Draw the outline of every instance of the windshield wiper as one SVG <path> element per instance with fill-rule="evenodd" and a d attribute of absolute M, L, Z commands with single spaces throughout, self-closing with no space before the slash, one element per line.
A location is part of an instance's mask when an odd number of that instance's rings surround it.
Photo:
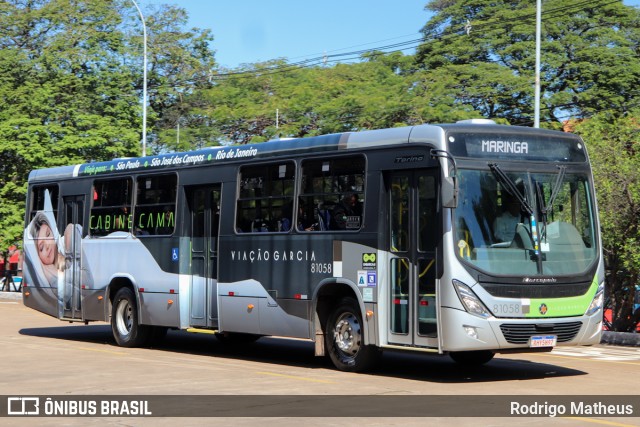
<path fill-rule="evenodd" d="M 544 198 L 542 192 L 541 185 L 538 183 L 536 183 L 536 190 L 539 200 L 542 224 L 541 237 L 541 241 L 546 239 L 546 235 L 547 221 L 548 212 L 551 211 L 553 204 L 559 193 L 563 182 L 566 171 L 566 166 L 559 165 L 558 168 L 559 170 L 549 198 L 548 204 L 545 205 Z"/>
<path fill-rule="evenodd" d="M 522 193 L 521 193 L 512 179 L 507 176 L 497 163 L 490 163 L 488 165 L 500 183 L 504 186 L 508 193 L 515 197 L 530 217 L 533 215 L 533 210 Z"/>

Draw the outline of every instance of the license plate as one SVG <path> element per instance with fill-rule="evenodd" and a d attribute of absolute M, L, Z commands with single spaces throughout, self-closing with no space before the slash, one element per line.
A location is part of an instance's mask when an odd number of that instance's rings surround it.
<path fill-rule="evenodd" d="M 529 345 L 531 348 L 548 347 L 552 347 L 556 346 L 557 340 L 557 336 L 553 335 L 548 335 L 546 336 L 532 336 L 530 339 Z"/>

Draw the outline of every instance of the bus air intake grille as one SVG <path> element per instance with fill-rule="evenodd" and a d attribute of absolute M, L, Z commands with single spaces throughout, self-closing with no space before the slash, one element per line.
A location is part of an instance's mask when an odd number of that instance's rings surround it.
<path fill-rule="evenodd" d="M 516 284 L 507 284 L 481 283 L 481 286 L 491 295 L 495 297 L 508 298 L 556 298 L 581 296 L 587 293 L 591 285 L 591 282 L 585 282 L 574 284 L 551 284 L 538 285 Z"/>
<path fill-rule="evenodd" d="M 507 342 L 511 344 L 527 344 L 532 336 L 547 335 L 557 335 L 557 342 L 567 342 L 572 340 L 577 334 L 582 326 L 582 322 L 572 322 L 548 324 L 501 324 L 500 328 Z"/>

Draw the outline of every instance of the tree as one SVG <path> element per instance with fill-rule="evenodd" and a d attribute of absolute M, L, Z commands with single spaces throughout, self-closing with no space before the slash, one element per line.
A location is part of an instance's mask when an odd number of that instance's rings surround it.
<path fill-rule="evenodd" d="M 640 309 L 634 311 L 633 305 L 636 287 L 640 278 L 640 226 L 637 221 L 640 216 L 640 138 L 640 124 L 637 119 L 640 115 L 640 110 L 634 113 L 620 118 L 606 113 L 599 114 L 577 125 L 575 131 L 583 136 L 587 144 L 592 163 L 597 194 L 602 232 L 604 256 L 607 271 L 606 292 L 613 304 L 613 328 L 617 331 L 634 331 L 640 320 Z"/>
<path fill-rule="evenodd" d="M 0 248 L 5 248 L 21 239 L 28 172 L 35 169 L 140 154 L 141 67 L 140 22 L 135 38 L 131 29 L 136 12 L 130 1 L 76 0 L 9 0 L 0 3 L 0 231 Z M 213 55 L 206 44 L 210 39 L 208 32 L 195 29 L 190 32 L 182 32 L 167 22 L 180 23 L 180 11 L 176 8 L 164 8 L 150 15 L 150 33 L 156 44 L 152 52 L 158 64 L 151 71 L 153 86 L 155 116 L 162 118 L 165 110 L 176 102 L 177 82 L 188 82 L 189 86 L 207 74 Z"/>
<path fill-rule="evenodd" d="M 292 66 L 281 60 L 266 63 L 249 65 L 234 71 L 213 76 L 214 84 L 211 88 L 195 91 L 187 97 L 187 103 L 191 102 L 200 106 L 192 111 L 191 120 L 197 120 L 221 141 L 243 144 L 264 141 L 277 137 L 300 137 L 331 133 L 414 124 L 420 122 L 419 113 L 412 104 L 411 81 L 406 72 L 413 65 L 412 58 L 399 53 L 388 55 L 373 53 L 364 58 L 363 62 L 349 65 L 341 64 L 331 67 L 315 67 L 307 68 Z"/>
<path fill-rule="evenodd" d="M 195 146 L 212 145 L 191 138 L 204 137 L 193 132 L 191 111 L 198 108 L 198 101 L 191 105 L 189 96 L 193 91 L 210 87 L 212 71 L 215 66 L 214 53 L 210 46 L 214 39 L 210 31 L 196 28 L 187 31 L 183 30 L 189 20 L 185 10 L 175 6 L 163 5 L 147 18 L 149 37 L 148 45 L 150 70 L 148 83 L 150 108 L 154 113 L 150 123 L 158 129 L 152 136 L 151 146 L 153 151 L 164 151 L 174 149 L 186 149 Z M 176 131 L 179 125 L 182 125 L 183 141 L 182 145 L 175 145 Z M 136 48 L 138 52 L 142 51 L 141 38 L 133 36 L 133 30 L 130 38 L 141 43 Z"/>
<path fill-rule="evenodd" d="M 453 80 L 444 80 L 447 96 L 454 98 L 457 104 L 468 105 L 484 117 L 503 118 L 512 123 L 527 124 L 531 122 L 534 90 L 535 34 L 535 3 L 503 0 L 494 1 L 480 0 L 457 2 L 446 0 L 432 0 L 426 7 L 435 13 L 423 29 L 424 41 L 417 52 L 417 60 L 427 75 L 434 75 L 427 90 L 437 89 L 441 77 L 448 75 L 456 76 Z M 628 111 L 634 104 L 638 93 L 635 87 L 640 75 L 640 64 L 637 59 L 640 36 L 637 24 L 640 15 L 638 9 L 607 0 L 598 0 L 593 2 L 569 1 L 546 3 L 542 14 L 542 119 L 557 124 L 568 116 L 587 117 L 597 111 L 614 108 L 620 112 Z"/>

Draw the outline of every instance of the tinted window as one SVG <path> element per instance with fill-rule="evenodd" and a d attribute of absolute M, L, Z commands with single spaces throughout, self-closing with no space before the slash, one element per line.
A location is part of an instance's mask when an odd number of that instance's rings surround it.
<path fill-rule="evenodd" d="M 175 227 L 176 197 L 177 195 L 177 178 L 175 174 L 165 175 L 139 177 L 137 180 L 137 193 L 134 214 L 133 228 L 136 234 L 140 236 L 155 235 L 168 235 L 173 234 Z"/>
<path fill-rule="evenodd" d="M 119 178 L 119 179 L 96 181 L 93 188 L 93 198 L 89 224 L 90 235 L 95 236 L 104 236 L 117 231 L 130 231 L 132 224 L 131 204 L 132 194 L 132 182 L 130 178 Z"/>
<path fill-rule="evenodd" d="M 304 208 L 304 215 L 313 218 L 321 231 L 332 230 L 357 230 L 361 228 L 364 201 L 365 161 L 364 156 L 352 156 L 332 159 L 303 161 L 302 165 L 301 202 Z"/>
<path fill-rule="evenodd" d="M 239 195 L 237 204 L 236 227 L 237 232 L 285 232 L 291 228 L 284 225 L 292 218 L 295 175 L 295 166 L 293 162 L 281 162 L 273 164 L 242 167 L 240 171 L 239 186 Z"/>

